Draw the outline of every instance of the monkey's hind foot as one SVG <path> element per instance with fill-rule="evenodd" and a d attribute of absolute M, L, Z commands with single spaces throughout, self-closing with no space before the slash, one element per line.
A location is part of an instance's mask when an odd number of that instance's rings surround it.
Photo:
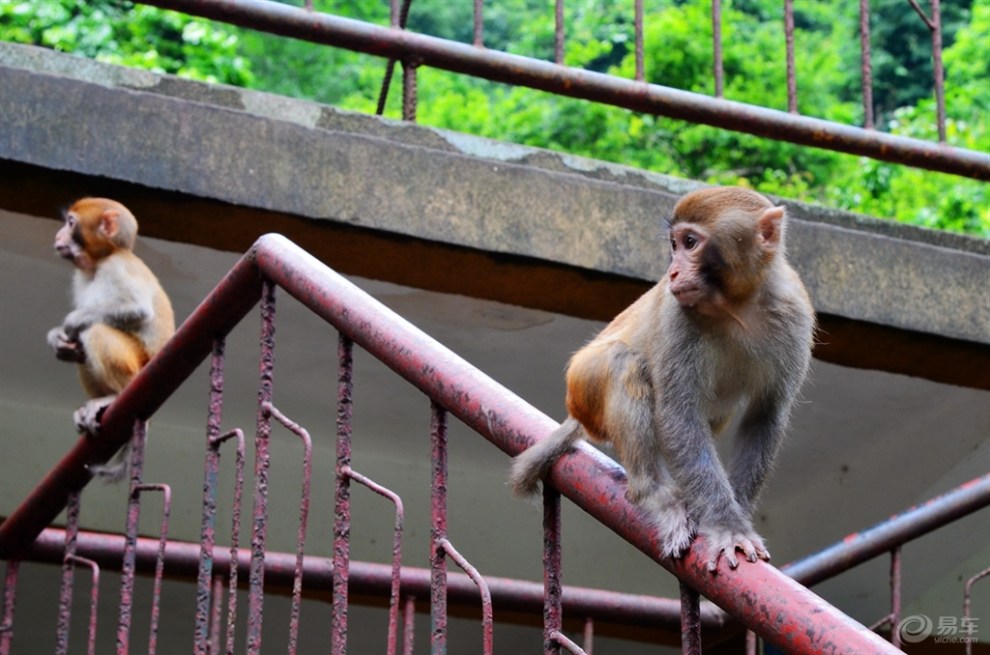
<path fill-rule="evenodd" d="M 700 529 L 700 534 L 705 537 L 706 545 L 707 570 L 714 573 L 717 569 L 719 558 L 724 555 L 731 569 L 736 569 L 739 563 L 735 553 L 740 550 L 749 562 L 755 562 L 759 559 L 770 561 L 770 554 L 766 548 L 761 537 L 752 530 L 737 530 L 721 527 L 709 527 Z"/>
<path fill-rule="evenodd" d="M 688 513 L 684 503 L 674 498 L 664 497 L 663 492 L 647 498 L 643 504 L 644 508 L 650 513 L 652 522 L 656 529 L 660 539 L 660 555 L 664 558 L 679 558 L 689 549 L 696 533 L 696 524 Z"/>
<path fill-rule="evenodd" d="M 82 407 L 75 411 L 73 415 L 74 424 L 78 432 L 92 436 L 99 435 L 100 423 L 103 413 L 117 396 L 105 396 L 105 397 L 93 399 L 89 401 Z"/>

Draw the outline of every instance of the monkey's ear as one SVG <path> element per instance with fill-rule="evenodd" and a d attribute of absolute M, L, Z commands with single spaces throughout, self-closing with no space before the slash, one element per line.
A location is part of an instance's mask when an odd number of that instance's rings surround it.
<path fill-rule="evenodd" d="M 99 226 L 101 231 L 108 239 L 112 239 L 117 233 L 119 229 L 119 221 L 118 223 L 119 214 L 116 210 L 108 209 L 101 214 Z"/>
<path fill-rule="evenodd" d="M 760 216 L 758 220 L 758 225 L 760 236 L 764 245 L 769 248 L 776 248 L 782 242 L 782 231 L 785 209 L 781 206 L 774 206 L 764 211 Z"/>

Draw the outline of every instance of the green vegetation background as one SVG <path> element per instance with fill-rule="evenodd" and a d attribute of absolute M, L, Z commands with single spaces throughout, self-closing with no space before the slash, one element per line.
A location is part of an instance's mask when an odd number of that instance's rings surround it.
<path fill-rule="evenodd" d="M 425 68 L 419 71 L 417 120 L 422 124 L 611 161 L 663 173 L 723 184 L 744 184 L 764 192 L 899 221 L 990 238 L 990 184 L 699 126 Z M 123 0 L 0 0 L 0 40 L 40 45 L 109 62 L 300 97 L 363 112 L 375 112 L 385 64 L 381 59 L 211 22 Z M 894 134 L 936 140 L 930 32 L 905 0 L 873 0 L 871 24 L 876 125 Z M 800 113 L 849 124 L 861 124 L 858 12 L 854 2 L 803 0 L 795 3 L 797 71 Z M 942 1 L 949 145 L 990 153 L 990 0 Z M 725 98 L 786 110 L 782 1 L 778 0 L 728 0 L 723 3 Z M 713 92 L 710 3 L 706 0 L 654 0 L 646 3 L 645 70 L 647 81 L 706 94 Z M 569 0 L 566 4 L 566 65 L 633 78 L 632 0 Z M 548 0 L 496 0 L 485 3 L 485 46 L 530 57 L 552 59 L 554 33 L 553 3 Z M 408 27 L 415 31 L 464 42 L 473 39 L 472 4 L 466 0 L 413 0 Z M 316 10 L 387 25 L 389 8 L 386 0 L 315 0 Z M 400 116 L 398 81 L 389 97 L 386 116 Z"/>

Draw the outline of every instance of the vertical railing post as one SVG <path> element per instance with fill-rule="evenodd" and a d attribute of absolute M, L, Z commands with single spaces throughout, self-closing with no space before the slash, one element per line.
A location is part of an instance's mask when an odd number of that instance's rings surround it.
<path fill-rule="evenodd" d="M 870 17 L 869 0 L 860 0 L 860 28 L 862 91 L 862 98 L 864 114 L 864 128 L 869 129 L 874 129 L 874 121 L 872 67 L 870 35 Z"/>
<path fill-rule="evenodd" d="M 90 559 L 73 555 L 65 557 L 67 561 L 71 561 L 73 565 L 78 564 L 89 568 L 91 572 L 90 605 L 89 610 L 89 618 L 87 636 L 87 647 L 86 651 L 87 655 L 96 655 L 96 642 L 98 618 L 100 571 L 98 564 L 94 561 Z"/>
<path fill-rule="evenodd" d="M 237 609 L 238 571 L 238 557 L 241 526 L 241 518 L 245 461 L 245 438 L 242 430 L 238 428 L 220 437 L 221 442 L 229 438 L 236 438 L 235 473 L 235 481 L 231 519 L 231 531 L 229 556 L 228 591 L 227 600 L 228 608 L 226 642 L 226 655 L 233 655 L 235 642 Z"/>
<path fill-rule="evenodd" d="M 161 600 L 161 593 L 171 507 L 171 488 L 166 484 L 142 484 L 134 487 L 134 493 L 139 494 L 146 491 L 158 491 L 162 493 L 163 501 L 162 516 L 159 529 L 159 546 L 156 561 L 153 583 L 152 600 L 149 630 L 148 655 L 155 655 L 157 648 L 158 625 L 160 616 Z"/>
<path fill-rule="evenodd" d="M 5 572 L 2 610 L 0 614 L 0 655 L 10 655 L 11 646 L 14 632 L 14 618 L 16 599 L 16 590 L 19 566 L 19 560 L 7 560 Z"/>
<path fill-rule="evenodd" d="M 900 649 L 902 644 L 900 631 L 897 628 L 900 621 L 901 607 L 901 548 L 898 546 L 891 551 L 890 572 L 891 600 L 891 621 L 892 645 Z"/>
<path fill-rule="evenodd" d="M 635 60 L 635 79 L 640 82 L 645 81 L 644 50 L 644 19 L 643 0 L 635 0 L 634 5 L 634 38 Z"/>
<path fill-rule="evenodd" d="M 702 655 L 700 607 L 700 594 L 681 581 L 680 586 L 681 614 L 681 638 L 683 655 Z"/>
<path fill-rule="evenodd" d="M 930 0 L 931 16 L 926 15 L 917 0 L 908 0 L 912 7 L 931 32 L 934 94 L 936 102 L 937 118 L 937 126 L 939 142 L 944 144 L 946 139 L 944 89 L 944 72 L 942 62 L 942 29 L 939 0 Z"/>
<path fill-rule="evenodd" d="M 403 646 L 402 655 L 413 655 L 414 651 L 415 625 L 415 597 L 409 595 L 405 600 L 403 610 Z"/>
<path fill-rule="evenodd" d="M 446 655 L 447 641 L 447 569 L 446 554 L 441 543 L 447 534 L 447 457 L 446 410 L 431 400 L 431 451 L 432 455 L 431 492 L 431 539 L 430 550 L 431 572 L 431 655 Z"/>
<path fill-rule="evenodd" d="M 76 491 L 70 494 L 68 499 L 65 538 L 62 567 L 62 577 L 59 598 L 59 609 L 56 634 L 56 655 L 64 655 L 68 652 L 71 617 L 72 600 L 74 587 L 74 561 L 78 531 L 78 526 L 80 507 L 80 492 Z"/>
<path fill-rule="evenodd" d="M 274 418 L 284 427 L 299 438 L 303 446 L 302 469 L 302 485 L 299 506 L 299 519 L 297 531 L 296 552 L 293 579 L 293 584 L 287 652 L 291 655 L 295 655 L 297 651 L 302 598 L 304 557 L 311 493 L 312 471 L 312 440 L 307 430 L 287 417 L 268 401 L 262 405 L 262 410 L 269 419 Z"/>
<path fill-rule="evenodd" d="M 474 0 L 473 17 L 473 45 L 480 48 L 484 46 L 484 31 L 483 8 L 483 0 Z"/>
<path fill-rule="evenodd" d="M 134 604 L 134 587 L 136 563 L 136 546 L 140 515 L 140 494 L 138 490 L 141 486 L 147 423 L 136 419 L 131 440 L 131 458 L 128 466 L 130 475 L 128 505 L 125 532 L 125 541 L 121 573 L 121 587 L 119 603 L 119 613 L 116 640 L 116 655 L 128 655 L 130 630 Z"/>
<path fill-rule="evenodd" d="M 724 78 L 722 48 L 722 35 L 721 31 L 722 25 L 721 0 L 712 0 L 712 7 L 711 11 L 713 34 L 713 65 L 714 87 L 714 96 L 722 99 L 724 90 Z"/>
<path fill-rule="evenodd" d="M 560 655 L 560 645 L 555 635 L 563 630 L 562 615 L 561 505 L 559 492 L 544 484 L 543 491 L 543 538 L 544 592 L 544 655 Z"/>
<path fill-rule="evenodd" d="M 788 113 L 798 113 L 797 98 L 796 69 L 794 47 L 794 25 L 793 0 L 784 0 L 785 45 L 786 53 L 786 79 L 788 102 Z"/>
<path fill-rule="evenodd" d="M 248 584 L 249 590 L 247 629 L 247 651 L 249 655 L 259 655 L 261 651 L 265 568 L 264 560 L 267 525 L 267 507 L 269 484 L 270 460 L 269 444 L 271 431 L 270 418 L 264 410 L 265 404 L 272 402 L 273 392 L 275 313 L 275 286 L 271 281 L 265 280 L 262 287 L 261 314 L 261 323 L 258 406 L 255 446 L 255 483 L 252 519 L 251 560 Z"/>
<path fill-rule="evenodd" d="M 402 117 L 404 121 L 412 122 L 416 122 L 417 102 L 417 73 L 418 63 L 411 60 L 402 60 L 403 80 Z"/>
<path fill-rule="evenodd" d="M 349 558 L 350 534 L 350 478 L 347 473 L 351 460 L 351 445 L 353 390 L 353 342 L 341 332 L 338 339 L 338 361 L 337 429 L 333 541 L 333 590 L 331 623 L 332 655 L 345 655 L 347 651 Z"/>
<path fill-rule="evenodd" d="M 932 53 L 933 61 L 934 91 L 936 102 L 938 138 L 940 143 L 945 143 L 947 139 L 946 130 L 946 115 L 944 91 L 944 74 L 942 58 L 942 27 L 939 0 L 930 0 L 931 10 Z"/>
<path fill-rule="evenodd" d="M 210 655 L 220 655 L 222 646 L 223 618 L 223 595 L 224 589 L 222 576 L 215 576 L 212 582 L 211 587 L 209 618 L 209 624 L 207 640 L 208 648 L 206 652 Z"/>
<path fill-rule="evenodd" d="M 210 387 L 206 436 L 206 454 L 204 460 L 204 479 L 201 524 L 200 561 L 197 579 L 197 604 L 194 633 L 194 655 L 207 655 L 210 651 L 210 610 L 220 604 L 211 598 L 214 588 L 213 551 L 215 543 L 215 524 L 220 455 L 216 442 L 219 437 L 222 423 L 224 339 L 216 339 L 213 346 L 210 370 Z"/>
<path fill-rule="evenodd" d="M 990 567 L 979 572 L 968 579 L 964 585 L 963 604 L 963 615 L 962 619 L 963 623 L 962 632 L 966 636 L 965 649 L 966 655 L 972 655 L 972 650 L 973 644 L 976 640 L 976 622 L 973 618 L 971 612 L 971 601 L 973 585 L 980 580 L 990 576 Z M 0 655 L 4 655 L 1 651 Z"/>
<path fill-rule="evenodd" d="M 585 621 L 582 647 L 586 655 L 593 655 L 593 647 L 595 623 L 593 617 L 587 617 Z"/>

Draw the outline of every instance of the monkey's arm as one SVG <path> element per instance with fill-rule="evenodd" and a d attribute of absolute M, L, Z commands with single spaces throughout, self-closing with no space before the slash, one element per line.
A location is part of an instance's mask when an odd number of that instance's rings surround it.
<path fill-rule="evenodd" d="M 724 554 L 731 568 L 737 568 L 738 562 L 735 551 L 740 549 L 749 561 L 770 558 L 761 538 L 754 530 L 747 513 L 739 504 L 730 484 L 729 477 L 719 459 L 710 429 L 697 410 L 683 395 L 680 411 L 662 410 L 657 417 L 662 436 L 661 442 L 667 466 L 698 525 L 698 533 L 704 536 L 707 544 L 708 571 L 716 571 L 718 559 Z"/>
<path fill-rule="evenodd" d="M 730 469 L 730 481 L 739 505 L 750 516 L 780 447 L 786 430 L 790 401 L 772 398 L 752 402 L 743 417 L 736 438 L 735 448 Z"/>

